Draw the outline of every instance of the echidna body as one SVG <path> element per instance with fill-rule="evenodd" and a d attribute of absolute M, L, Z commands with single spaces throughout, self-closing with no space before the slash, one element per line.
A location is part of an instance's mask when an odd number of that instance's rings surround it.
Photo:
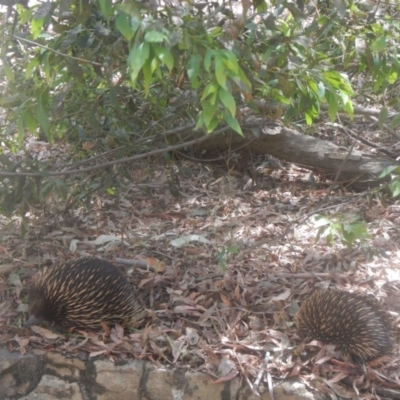
<path fill-rule="evenodd" d="M 301 336 L 308 341 L 317 340 L 327 343 L 336 345 L 336 349 L 343 352 L 359 362 L 374 360 L 391 352 L 393 348 L 392 323 L 387 313 L 381 308 L 376 300 L 366 295 L 335 290 L 320 290 L 311 295 L 302 305 L 296 317 L 296 324 Z"/>
<path fill-rule="evenodd" d="M 66 329 L 74 327 L 80 329 L 101 329 L 101 324 L 112 325 L 116 323 L 121 323 L 138 314 L 140 307 L 135 299 L 132 287 L 117 268 L 112 264 L 104 260 L 87 258 L 69 262 L 65 264 L 44 269 L 35 276 L 29 291 L 29 301 L 30 305 L 29 318 L 25 325 L 29 326 L 44 320 Z"/>

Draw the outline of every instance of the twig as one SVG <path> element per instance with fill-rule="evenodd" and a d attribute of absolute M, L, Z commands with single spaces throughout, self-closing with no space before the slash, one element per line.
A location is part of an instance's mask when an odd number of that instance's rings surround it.
<path fill-rule="evenodd" d="M 346 127 L 342 125 L 342 128 L 347 135 L 351 138 L 357 140 L 362 143 L 383 153 L 389 156 L 389 157 L 396 158 L 397 154 L 386 149 L 388 148 L 380 146 L 379 146 L 360 136 L 352 130 L 347 128 Z"/>
<path fill-rule="evenodd" d="M 131 260 L 120 258 L 115 258 L 114 262 L 132 267 L 138 267 L 138 268 L 146 271 L 157 272 L 155 268 L 152 265 L 151 267 L 147 261 L 140 260 L 138 259 L 129 259 Z"/>
<path fill-rule="evenodd" d="M 264 369 L 260 369 L 260 370 L 255 381 L 254 382 L 254 387 L 257 388 L 259 387 L 262 377 L 265 371 Z M 267 368 L 269 360 L 269 355 L 271 354 L 267 351 L 265 355 L 265 356 L 263 364 L 264 367 Z"/>
<path fill-rule="evenodd" d="M 284 278 L 303 279 L 318 278 L 322 279 L 331 278 L 340 278 L 344 279 L 348 276 L 344 274 L 334 273 L 284 273 L 280 274 L 274 274 L 273 277 L 276 278 Z"/>
<path fill-rule="evenodd" d="M 86 159 L 80 161 L 71 165 L 70 167 L 66 169 L 67 171 L 75 168 L 81 165 L 83 165 L 91 162 L 96 160 L 97 159 L 102 158 L 106 156 L 108 156 L 116 152 L 125 148 L 127 146 L 123 145 L 125 146 L 121 146 L 115 149 L 110 150 L 93 157 Z"/>
<path fill-rule="evenodd" d="M 65 54 L 51 48 L 45 45 L 43 45 L 37 42 L 26 39 L 16 35 L 13 35 L 14 38 L 25 42 L 45 49 L 49 51 L 53 52 L 66 58 L 68 58 L 76 60 L 85 63 L 101 67 L 103 66 L 103 64 L 83 59 Z"/>
<path fill-rule="evenodd" d="M 16 173 L 0 171 L 0 176 L 11 177 L 19 177 L 23 176 L 30 177 L 55 176 L 64 176 L 77 174 L 85 172 L 90 172 L 106 167 L 125 163 L 149 157 L 167 152 L 172 151 L 192 145 L 200 143 L 207 140 L 212 137 L 216 136 L 231 129 L 228 127 L 224 127 L 212 133 L 190 141 L 160 149 L 155 150 L 142 154 L 136 155 L 131 157 L 127 157 L 95 165 L 95 166 L 72 170 L 67 169 L 57 172 L 53 172 L 45 171 L 38 173 L 16 172 Z"/>
<path fill-rule="evenodd" d="M 270 373 L 267 369 L 267 380 L 268 388 L 270 396 L 271 399 L 274 400 L 273 387 L 272 378 Z M 265 362 L 268 366 L 269 356 L 269 352 L 267 352 L 266 357 L 266 359 L 264 360 L 264 364 Z"/>
<path fill-rule="evenodd" d="M 355 142 L 353 142 L 346 156 L 343 160 L 339 168 L 331 185 L 332 188 L 338 181 L 340 175 L 343 169 L 351 154 L 355 144 Z M 326 197 L 328 196 L 329 192 L 329 190 L 326 195 Z"/>

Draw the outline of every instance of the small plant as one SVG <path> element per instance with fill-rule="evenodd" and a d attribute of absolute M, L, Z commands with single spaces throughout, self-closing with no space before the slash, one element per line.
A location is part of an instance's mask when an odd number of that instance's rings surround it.
<path fill-rule="evenodd" d="M 223 248 L 219 254 L 218 258 L 219 264 L 220 267 L 223 273 L 225 273 L 227 264 L 227 262 L 229 255 L 236 254 L 238 253 L 239 249 L 237 245 L 232 245 L 227 248 Z"/>
<path fill-rule="evenodd" d="M 313 222 L 318 230 L 316 238 L 317 243 L 321 238 L 325 238 L 328 244 L 332 245 L 336 237 L 346 246 L 351 249 L 357 241 L 361 244 L 370 237 L 367 228 L 366 223 L 359 220 L 359 215 L 349 215 L 348 214 L 335 217 L 329 217 L 318 215 L 314 216 Z"/>
<path fill-rule="evenodd" d="M 386 168 L 385 168 L 380 175 L 379 178 L 383 178 L 389 175 L 391 175 L 391 182 L 389 185 L 389 187 L 392 193 L 392 196 L 395 197 L 399 195 L 400 193 L 400 166 L 390 166 Z"/>

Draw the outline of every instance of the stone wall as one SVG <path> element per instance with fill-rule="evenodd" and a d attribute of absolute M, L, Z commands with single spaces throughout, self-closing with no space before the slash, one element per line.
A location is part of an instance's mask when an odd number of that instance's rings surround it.
<path fill-rule="evenodd" d="M 208 400 L 250 400 L 254 399 L 265 400 L 270 399 L 268 391 L 265 387 L 259 388 L 260 396 L 252 392 L 244 379 L 237 378 L 225 383 L 214 384 L 215 379 L 203 373 L 188 372 L 181 369 L 156 368 L 152 363 L 141 361 L 134 361 L 120 365 L 113 363 L 107 359 L 88 359 L 70 358 L 59 353 L 39 351 L 24 355 L 17 353 L 11 353 L 4 349 L 0 353 L 0 400 L 22 399 L 29 400 L 64 400 L 136 400 Z M 276 400 L 309 399 L 313 398 L 312 394 L 306 392 L 304 386 L 294 382 L 277 383 L 273 391 Z"/>

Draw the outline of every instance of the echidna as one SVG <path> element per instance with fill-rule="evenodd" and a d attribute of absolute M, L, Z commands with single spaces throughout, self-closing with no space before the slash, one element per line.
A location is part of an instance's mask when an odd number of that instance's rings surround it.
<path fill-rule="evenodd" d="M 98 259 L 84 258 L 49 268 L 45 268 L 34 277 L 29 292 L 29 302 L 30 306 L 29 318 L 24 326 L 30 326 L 44 320 L 66 329 L 74 327 L 80 329 L 101 329 L 101 323 L 112 325 L 116 323 L 121 323 L 140 313 L 141 309 L 135 299 L 132 287 L 115 266 L 107 261 Z"/>
<path fill-rule="evenodd" d="M 386 311 L 382 309 L 377 301 L 368 295 L 328 289 L 329 290 L 320 290 L 311 295 L 302 305 L 295 318 L 296 324 L 300 334 L 306 341 L 317 340 L 331 344 L 335 344 L 337 349 L 350 356 L 357 362 L 371 361 L 391 352 L 394 346 L 392 322 Z"/>

